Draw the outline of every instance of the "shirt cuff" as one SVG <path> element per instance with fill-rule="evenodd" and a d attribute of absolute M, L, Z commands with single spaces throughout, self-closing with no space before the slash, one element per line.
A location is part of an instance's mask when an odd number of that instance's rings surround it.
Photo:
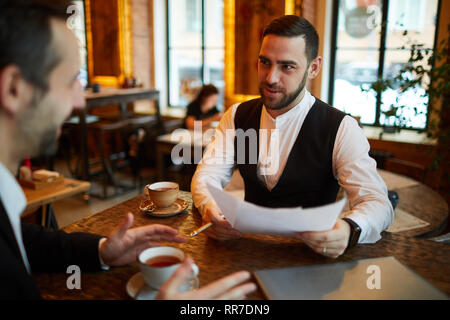
<path fill-rule="evenodd" d="M 106 270 L 105 271 L 110 269 L 110 266 L 106 265 L 102 259 L 100 253 L 100 248 L 103 243 L 108 239 L 104 237 L 100 239 L 99 244 L 99 259 L 101 267 L 102 270 Z"/>
<path fill-rule="evenodd" d="M 361 229 L 361 233 L 358 242 L 358 244 L 367 243 L 375 243 L 379 240 L 381 239 L 381 234 L 377 233 L 375 228 L 374 228 L 368 223 L 367 218 L 357 212 L 351 211 L 344 217 L 350 219 L 354 221 Z"/>

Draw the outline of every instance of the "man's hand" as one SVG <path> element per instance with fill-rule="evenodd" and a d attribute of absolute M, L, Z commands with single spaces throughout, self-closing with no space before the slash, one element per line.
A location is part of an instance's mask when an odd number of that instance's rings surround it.
<path fill-rule="evenodd" d="M 205 212 L 202 218 L 203 225 L 204 224 L 208 223 L 213 221 L 214 225 L 203 232 L 210 237 L 219 240 L 224 240 L 237 239 L 241 237 L 241 233 L 237 230 L 232 228 L 229 222 L 225 218 L 218 207 L 214 205 L 206 205 Z"/>
<path fill-rule="evenodd" d="M 315 232 L 298 232 L 296 236 L 299 239 L 303 240 L 305 244 L 318 253 L 325 256 L 333 258 L 337 258 L 338 256 L 342 255 L 347 247 L 350 235 L 350 225 L 345 221 L 339 218 L 333 229 L 327 231 Z"/>
<path fill-rule="evenodd" d="M 244 299 L 246 295 L 256 290 L 256 285 L 253 283 L 243 283 L 250 279 L 250 273 L 246 271 L 237 272 L 214 282 L 200 289 L 184 292 L 179 292 L 180 288 L 192 272 L 191 266 L 193 262 L 192 258 L 187 257 L 180 266 L 159 290 L 156 299 L 185 300 L 196 300 L 225 299 L 239 300 Z"/>
<path fill-rule="evenodd" d="M 141 252 L 149 247 L 153 246 L 154 241 L 186 242 L 187 238 L 177 235 L 178 231 L 170 227 L 156 224 L 130 229 L 133 222 L 134 216 L 129 212 L 122 223 L 105 241 L 100 244 L 99 253 L 104 263 L 109 266 L 121 266 L 129 264 L 138 260 L 138 257 Z"/>

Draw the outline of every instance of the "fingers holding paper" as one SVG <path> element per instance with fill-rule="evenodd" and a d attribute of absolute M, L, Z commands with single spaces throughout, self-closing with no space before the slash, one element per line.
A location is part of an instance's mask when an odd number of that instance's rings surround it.
<path fill-rule="evenodd" d="M 227 221 L 223 215 L 218 207 L 214 205 L 208 205 L 205 209 L 202 219 L 203 224 L 211 222 L 213 223 L 213 226 L 204 231 L 205 234 L 210 237 L 217 240 L 223 240 L 238 239 L 243 235 L 237 230 L 232 228 L 231 224 Z"/>
<path fill-rule="evenodd" d="M 332 258 L 336 258 L 344 253 L 347 247 L 350 235 L 350 227 L 347 222 L 341 219 L 338 219 L 333 229 L 325 231 L 313 232 L 298 232 L 296 235 L 297 238 L 303 240 L 305 244 L 319 254 Z"/>

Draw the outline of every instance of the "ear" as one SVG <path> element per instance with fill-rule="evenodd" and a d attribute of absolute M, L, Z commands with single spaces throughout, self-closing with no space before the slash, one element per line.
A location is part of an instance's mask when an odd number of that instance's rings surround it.
<path fill-rule="evenodd" d="M 28 103 L 32 95 L 32 87 L 23 77 L 18 66 L 13 64 L 11 64 L 0 70 L 0 108 L 13 117 L 20 112 Z"/>
<path fill-rule="evenodd" d="M 318 56 L 314 59 L 313 59 L 309 66 L 308 73 L 308 78 L 310 79 L 314 79 L 320 72 L 322 64 L 322 57 L 320 56 Z"/>

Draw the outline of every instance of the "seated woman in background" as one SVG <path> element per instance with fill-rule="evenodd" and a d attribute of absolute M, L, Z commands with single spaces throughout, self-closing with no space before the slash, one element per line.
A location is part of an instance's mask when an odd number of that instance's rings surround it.
<path fill-rule="evenodd" d="M 202 128 L 207 128 L 215 121 L 219 121 L 223 113 L 219 111 L 216 106 L 219 92 L 217 88 L 213 84 L 203 85 L 195 100 L 190 103 L 187 108 L 187 112 L 185 120 L 185 128 L 193 130 L 194 128 L 194 121 L 198 120 L 202 120 Z"/>

